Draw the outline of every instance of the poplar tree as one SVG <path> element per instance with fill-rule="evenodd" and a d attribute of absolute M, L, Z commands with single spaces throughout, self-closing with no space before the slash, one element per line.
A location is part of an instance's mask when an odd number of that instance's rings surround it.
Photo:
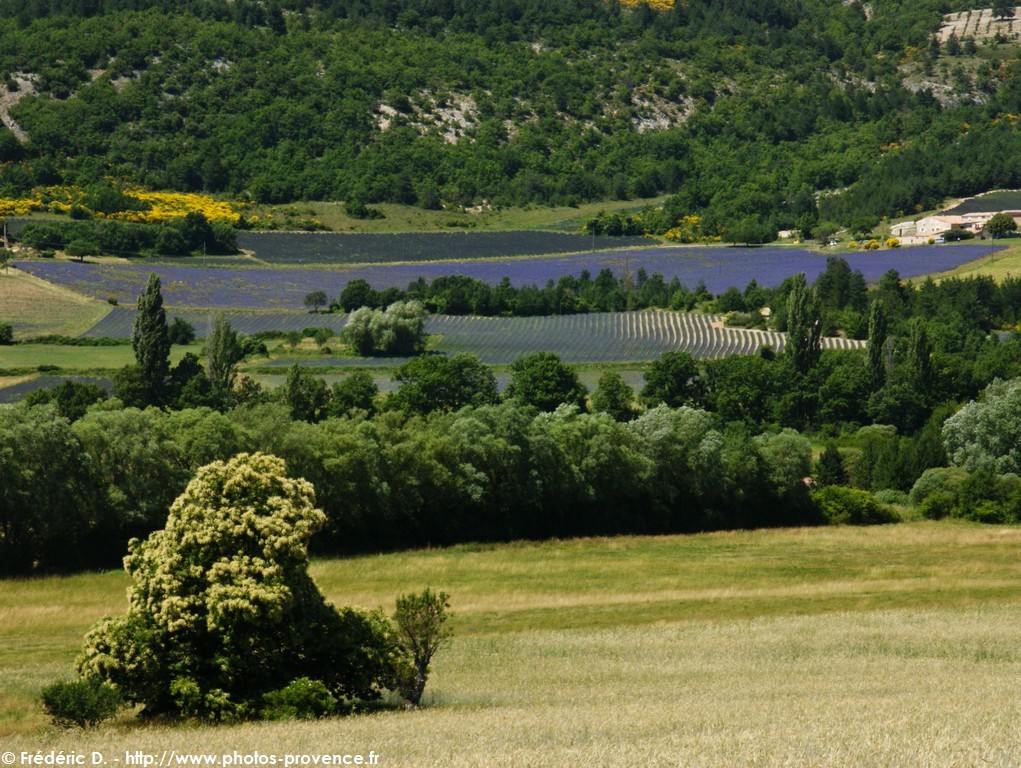
<path fill-rule="evenodd" d="M 169 357 L 171 344 L 161 289 L 161 280 L 157 274 L 152 273 L 137 301 L 137 310 L 132 333 L 132 344 L 141 381 L 144 387 L 147 404 L 161 404 L 164 398 L 166 381 L 170 371 Z"/>
<path fill-rule="evenodd" d="M 794 278 L 787 305 L 787 335 L 785 353 L 797 371 L 805 373 L 812 368 L 819 359 L 821 347 L 821 322 L 819 301 L 814 292 L 807 284 L 804 273 L 798 273 Z"/>
<path fill-rule="evenodd" d="M 207 364 L 207 376 L 214 392 L 221 397 L 232 389 L 237 373 L 237 365 L 244 356 L 236 333 L 223 313 L 219 313 L 216 318 L 213 331 L 206 344 Z"/>

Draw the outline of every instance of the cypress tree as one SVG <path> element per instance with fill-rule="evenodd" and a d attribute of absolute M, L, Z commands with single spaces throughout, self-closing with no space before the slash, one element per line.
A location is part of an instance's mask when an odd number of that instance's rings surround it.
<path fill-rule="evenodd" d="M 137 309 L 132 336 L 132 344 L 141 380 L 144 386 L 147 404 L 156 405 L 161 404 L 164 398 L 166 381 L 170 371 L 169 353 L 171 344 L 161 290 L 161 282 L 159 276 L 154 273 L 149 276 L 146 286 L 138 298 Z"/>
<path fill-rule="evenodd" d="M 869 364 L 875 381 L 881 384 L 885 378 L 884 349 L 888 335 L 889 325 L 884 302 L 880 299 L 875 299 L 870 308 L 868 331 L 868 350 Z"/>

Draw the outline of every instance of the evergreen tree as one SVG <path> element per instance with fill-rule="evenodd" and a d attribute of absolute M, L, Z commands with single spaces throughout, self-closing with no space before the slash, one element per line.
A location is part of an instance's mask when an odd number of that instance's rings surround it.
<path fill-rule="evenodd" d="M 933 372 L 931 359 L 932 351 L 924 322 L 919 318 L 912 318 L 909 327 L 908 352 L 906 361 L 912 382 L 920 391 L 927 391 L 931 385 Z"/>
<path fill-rule="evenodd" d="M 845 469 L 842 455 L 836 445 L 829 442 L 819 457 L 816 470 L 816 481 L 822 485 L 843 485 L 847 483 L 847 474 Z"/>
<path fill-rule="evenodd" d="M 880 299 L 876 299 L 870 308 L 868 335 L 868 352 L 870 368 L 875 379 L 878 383 L 882 383 L 885 378 L 884 349 L 889 332 L 887 315 L 884 302 Z"/>
<path fill-rule="evenodd" d="M 165 393 L 165 383 L 170 371 L 169 353 L 171 345 L 161 289 L 161 280 L 157 274 L 151 273 L 145 288 L 138 298 L 136 315 L 132 335 L 132 344 L 147 404 L 157 405 L 162 403 Z"/>

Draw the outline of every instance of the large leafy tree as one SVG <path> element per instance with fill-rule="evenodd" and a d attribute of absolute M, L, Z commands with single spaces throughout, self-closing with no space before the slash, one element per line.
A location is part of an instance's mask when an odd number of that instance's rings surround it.
<path fill-rule="evenodd" d="M 986 388 L 981 399 L 969 403 L 945 421 L 942 432 L 947 454 L 952 464 L 970 471 L 984 469 L 999 473 L 1021 473 L 1021 378 L 1007 381 L 997 381 Z"/>
<path fill-rule="evenodd" d="M 543 411 L 552 411 L 562 404 L 574 404 L 584 411 L 587 391 L 572 367 L 562 361 L 554 352 L 539 352 L 518 357 L 510 366 L 511 379 L 506 391 L 506 396 L 522 404 L 534 406 Z"/>
<path fill-rule="evenodd" d="M 401 385 L 390 402 L 396 407 L 409 412 L 425 413 L 436 410 L 456 410 L 469 405 L 478 406 L 495 404 L 500 401 L 494 374 L 475 354 L 459 353 L 449 358 L 439 355 L 423 355 L 413 358 L 399 367 L 392 378 Z"/>
<path fill-rule="evenodd" d="M 160 404 L 164 399 L 167 379 L 170 372 L 169 354 L 171 345 L 161 289 L 161 281 L 159 276 L 154 273 L 149 276 L 146 286 L 137 299 L 137 311 L 132 334 L 132 344 L 141 381 L 148 404 Z"/>
<path fill-rule="evenodd" d="M 697 364 L 690 354 L 684 351 L 671 351 L 663 354 L 661 358 L 649 364 L 645 373 L 645 384 L 641 392 L 642 399 L 650 406 L 662 404 L 672 407 L 679 407 L 687 405 L 695 405 L 701 402 L 703 391 L 703 384 Z"/>
<path fill-rule="evenodd" d="M 228 462 L 215 462 L 202 468 L 171 508 L 165 528 L 132 543 L 125 565 L 133 580 L 128 614 L 102 621 L 88 634 L 79 669 L 83 676 L 102 679 L 117 687 L 127 700 L 144 705 L 148 713 L 171 713 L 220 720 L 257 716 L 267 694 L 303 677 L 321 681 L 336 698 L 372 697 L 391 672 L 393 644 L 384 620 L 329 606 L 308 574 L 308 540 L 325 521 L 324 513 L 315 507 L 311 483 L 287 477 L 283 460 L 266 454 L 240 454 Z"/>
<path fill-rule="evenodd" d="M 81 441 L 64 418 L 59 415 L 54 405 L 31 407 L 24 406 L 0 408 L 0 575 L 25 575 L 46 570 L 66 570 L 90 564 L 86 538 L 95 523 L 95 503 L 92 467 Z"/>

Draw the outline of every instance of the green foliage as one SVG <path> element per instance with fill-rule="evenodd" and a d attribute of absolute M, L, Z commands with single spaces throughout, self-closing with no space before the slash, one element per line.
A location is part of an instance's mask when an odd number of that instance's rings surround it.
<path fill-rule="evenodd" d="M 339 416 L 348 415 L 355 411 L 361 411 L 370 416 L 375 413 L 375 399 L 380 391 L 369 373 L 362 371 L 351 373 L 333 386 L 330 393 L 330 415 Z"/>
<path fill-rule="evenodd" d="M 786 323 L 787 334 L 784 355 L 798 372 L 805 373 L 815 365 L 819 358 L 822 332 L 819 301 L 814 290 L 808 287 L 803 272 L 793 278 L 787 302 Z"/>
<path fill-rule="evenodd" d="M 445 624 L 449 619 L 449 597 L 445 592 L 433 593 L 429 588 L 418 594 L 405 594 L 398 597 L 393 618 L 399 645 L 410 661 L 410 668 L 404 672 L 399 680 L 399 691 L 412 707 L 418 707 L 428 678 L 431 661 L 435 654 L 450 638 L 452 630 Z"/>
<path fill-rule="evenodd" d="M 328 297 L 324 291 L 319 290 L 308 293 L 304 298 L 304 305 L 309 308 L 314 312 L 318 312 L 320 308 L 328 304 Z"/>
<path fill-rule="evenodd" d="M 326 416 L 329 403 L 329 393 L 323 380 L 313 376 L 298 364 L 294 363 L 288 369 L 287 375 L 282 390 L 282 396 L 289 408 L 292 419 L 316 423 Z"/>
<path fill-rule="evenodd" d="M 266 695 L 303 676 L 322 681 L 332 697 L 361 698 L 377 695 L 377 683 L 385 676 L 386 642 L 369 619 L 350 611 L 339 613 L 327 604 L 307 573 L 309 537 L 326 521 L 322 511 L 314 507 L 312 485 L 286 476 L 283 460 L 263 454 L 241 454 L 226 463 L 215 462 L 200 469 L 183 494 L 172 504 L 166 526 L 143 541 L 133 540 L 125 565 L 133 580 L 128 614 L 100 622 L 88 633 L 79 663 L 80 674 L 110 682 L 131 702 L 144 705 L 148 714 L 167 713 L 213 720 L 233 720 L 257 715 Z"/>
<path fill-rule="evenodd" d="M 71 423 L 83 417 L 88 407 L 107 398 L 107 392 L 98 385 L 91 383 L 80 383 L 69 379 L 52 388 L 36 390 L 27 394 L 23 399 L 23 404 L 28 406 L 54 403 L 59 414 Z"/>
<path fill-rule="evenodd" d="M 53 683 L 43 688 L 41 696 L 44 707 L 55 725 L 67 728 L 73 727 L 84 728 L 93 727 L 115 715 L 121 706 L 121 696 L 115 688 L 94 678 L 88 678 L 71 681 L 61 681 Z"/>
<path fill-rule="evenodd" d="M 4 322 L 0 322 L 0 346 L 13 344 L 13 328 L 12 324 Z"/>
<path fill-rule="evenodd" d="M 500 402 L 494 374 L 475 354 L 459 353 L 449 358 L 441 355 L 420 355 L 401 365 L 393 375 L 393 380 L 401 385 L 388 402 L 388 407 L 421 414 L 436 410 L 457 410 L 464 407 L 490 405 Z"/>
<path fill-rule="evenodd" d="M 1008 213 L 1000 212 L 993 215 L 986 224 L 986 227 L 993 237 L 1003 237 L 1016 232 L 1018 228 L 1017 223 Z"/>
<path fill-rule="evenodd" d="M 165 389 L 170 370 L 169 356 L 171 345 L 161 291 L 161 280 L 157 274 L 152 273 L 137 300 L 137 311 L 132 334 L 132 342 L 141 383 L 144 391 L 143 396 L 147 404 L 162 404 L 166 394 Z"/>
<path fill-rule="evenodd" d="M 556 354 L 549 352 L 539 352 L 517 358 L 510 366 L 511 378 L 504 395 L 523 405 L 530 405 L 544 411 L 552 411 L 563 404 L 573 404 L 584 410 L 587 392 L 572 367 L 562 362 Z"/>
<path fill-rule="evenodd" d="M 168 334 L 171 344 L 184 345 L 190 344 L 195 339 L 196 335 L 195 329 L 190 323 L 179 317 L 175 317 L 168 327 Z"/>
<path fill-rule="evenodd" d="M 646 404 L 654 406 L 662 403 L 674 408 L 701 403 L 704 385 L 698 367 L 689 353 L 682 351 L 664 353 L 660 359 L 649 364 L 646 369 L 644 386 L 641 392 L 642 399 Z"/>
<path fill-rule="evenodd" d="M 544 204 L 673 195 L 649 229 L 665 232 L 687 214 L 703 214 L 707 233 L 742 227 L 741 240 L 771 239 L 778 228 L 811 229 L 821 213 L 842 223 L 865 210 L 874 216 L 932 208 L 935 199 L 1010 184 L 1013 130 L 999 114 L 1016 111 L 1012 67 L 995 67 L 981 77 L 982 100 L 964 86 L 948 83 L 955 106 L 940 106 L 928 89 L 909 91 L 898 67 L 925 53 L 947 4 L 893 0 L 867 17 L 859 5 L 807 0 L 758 4 L 683 3 L 664 13 L 641 5 L 623 11 L 618 3 L 478 3 L 289 3 L 278 5 L 133 2 L 74 3 L 4 0 L 0 49 L 5 72 L 33 73 L 36 93 L 25 93 L 11 113 L 32 139 L 24 146 L 7 130 L 0 132 L 0 188 L 26 190 L 60 181 L 79 183 L 97 209 L 112 211 L 126 207 L 119 187 L 96 180 L 110 177 L 161 188 L 240 193 L 271 203 L 310 199 L 343 200 L 352 216 L 379 216 L 378 201 L 439 206 Z M 177 244 L 187 251 L 208 247 L 208 239 L 186 235 Z M 259 60 L 260 67 L 222 65 Z M 815 200 L 815 192 L 844 190 Z"/>
<path fill-rule="evenodd" d="M 420 301 L 397 301 L 383 310 L 379 310 L 362 307 L 351 313 L 344 328 L 343 338 L 362 356 L 379 355 L 412 355 L 423 351 L 425 342 L 424 335 L 424 309 Z"/>
<path fill-rule="evenodd" d="M 592 410 L 597 413 L 609 413 L 615 420 L 623 422 L 628 421 L 637 416 L 638 412 L 635 403 L 634 392 L 624 381 L 620 374 L 614 371 L 606 371 L 601 375 L 596 388 L 592 394 L 591 400 Z"/>
<path fill-rule="evenodd" d="M 871 493 L 858 489 L 832 485 L 821 488 L 812 492 L 812 500 L 820 509 L 825 518 L 832 524 L 851 525 L 866 525 L 894 523 L 899 519 L 893 511 L 879 503 Z"/>
<path fill-rule="evenodd" d="M 967 472 L 959 468 L 945 467 L 929 468 L 921 475 L 912 487 L 910 494 L 910 502 L 916 506 L 921 505 L 932 496 L 939 494 L 947 494 L 954 496 L 962 483 L 968 476 Z"/>
<path fill-rule="evenodd" d="M 322 681 L 303 677 L 291 681 L 288 685 L 278 690 L 264 694 L 261 715 L 262 719 L 273 720 L 297 719 L 304 720 L 316 719 L 332 715 L 337 709 L 339 704 Z"/>
<path fill-rule="evenodd" d="M 843 458 L 837 446 L 832 442 L 828 442 L 820 455 L 815 476 L 817 482 L 822 485 L 842 485 L 847 483 L 847 473 L 844 467 Z"/>
<path fill-rule="evenodd" d="M 0 571 L 5 575 L 25 575 L 41 571 L 68 571 L 87 565 L 99 553 L 94 549 L 99 543 L 94 537 L 101 528 L 102 521 L 94 516 L 95 505 L 92 467 L 82 442 L 65 419 L 58 414 L 54 405 L 45 406 L 0 408 Z"/>
<path fill-rule="evenodd" d="M 951 463 L 967 470 L 987 469 L 997 473 L 1021 473 L 1021 378 L 1005 381 L 996 381 L 986 388 L 981 399 L 967 404 L 956 414 L 947 419 L 943 427 L 943 439 Z"/>
<path fill-rule="evenodd" d="M 219 313 L 216 318 L 213 331 L 206 343 L 206 373 L 213 391 L 222 399 L 233 389 L 237 373 L 237 365 L 244 357 L 237 333 L 231 327 L 224 314 Z"/>

